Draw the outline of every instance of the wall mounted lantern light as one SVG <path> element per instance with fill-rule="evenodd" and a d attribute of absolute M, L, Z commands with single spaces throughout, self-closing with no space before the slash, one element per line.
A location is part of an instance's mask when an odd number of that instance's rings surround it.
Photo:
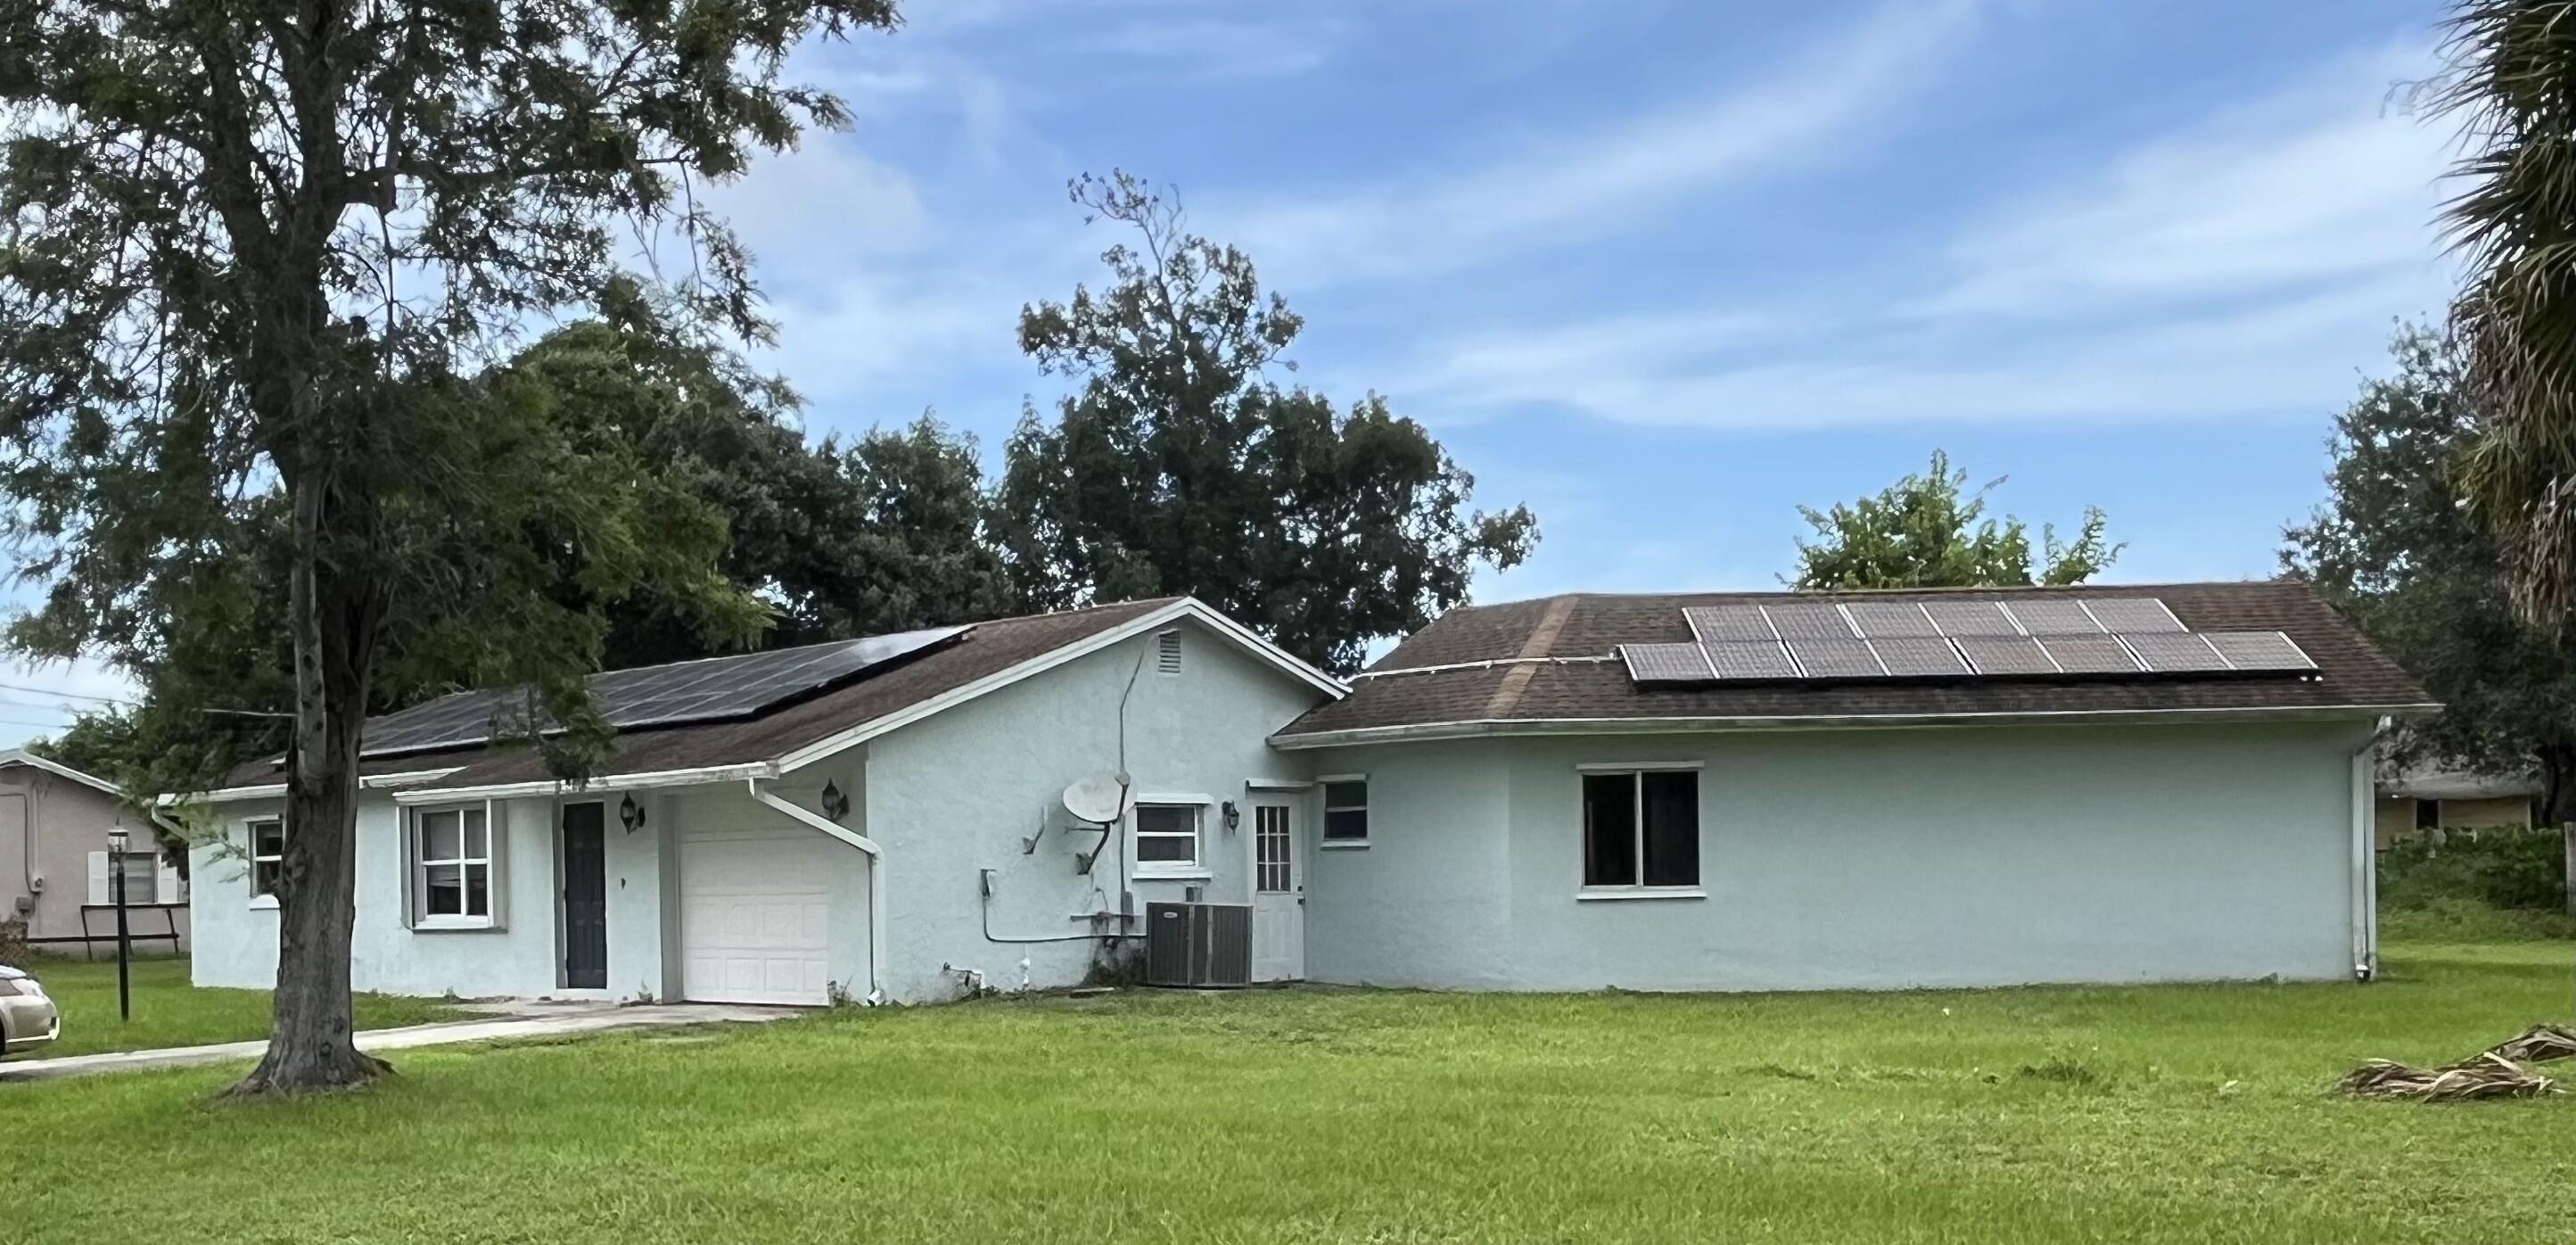
<path fill-rule="evenodd" d="M 623 797 L 618 809 L 618 817 L 627 832 L 631 834 L 640 829 L 647 821 L 646 809 L 629 793 Z"/>
<path fill-rule="evenodd" d="M 1223 826 L 1229 833 L 1238 829 L 1241 817 L 1240 811 L 1234 801 L 1224 801 L 1221 806 L 1221 813 Z"/>
<path fill-rule="evenodd" d="M 837 823 L 843 820 L 851 809 L 848 796 L 837 787 L 836 783 L 828 781 L 820 793 L 819 807 L 824 816 Z"/>

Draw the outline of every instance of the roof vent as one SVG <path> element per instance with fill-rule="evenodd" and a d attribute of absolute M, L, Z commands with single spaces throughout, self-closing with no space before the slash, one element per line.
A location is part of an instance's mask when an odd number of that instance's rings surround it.
<path fill-rule="evenodd" d="M 1156 637 L 1158 645 L 1157 668 L 1161 675 L 1176 676 L 1182 672 L 1182 639 L 1179 631 L 1175 629 L 1161 632 Z"/>

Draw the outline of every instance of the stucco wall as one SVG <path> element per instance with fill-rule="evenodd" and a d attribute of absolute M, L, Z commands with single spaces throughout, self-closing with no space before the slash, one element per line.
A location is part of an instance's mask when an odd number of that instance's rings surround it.
<path fill-rule="evenodd" d="M 1366 770 L 1372 783 L 1372 848 L 1329 857 L 1315 872 L 1309 974 L 1318 980 L 1463 988 L 1748 990 L 2280 977 L 2338 979 L 2351 973 L 2352 753 L 2368 736 L 2359 724 L 1813 732 L 1543 738 L 1334 750 L 1316 759 L 1317 772 Z M 1700 762 L 1701 899 L 1580 900 L 1580 764 L 1625 761 Z"/>
<path fill-rule="evenodd" d="M 1024 975 L 1039 987 L 1074 984 L 1087 975 L 1098 942 L 998 943 L 986 939 L 978 871 L 995 869 L 990 932 L 1001 937 L 1063 937 L 1093 930 L 1075 914 L 1119 910 L 1121 857 L 1130 865 L 1136 931 L 1146 902 L 1182 899 L 1189 885 L 1203 885 L 1211 902 L 1248 902 L 1251 816 L 1232 832 L 1222 827 L 1221 803 L 1245 804 L 1247 781 L 1303 776 L 1303 762 L 1268 748 L 1266 737 L 1320 700 L 1321 695 L 1192 623 L 1183 623 L 1183 666 L 1179 675 L 1159 674 L 1151 634 L 1101 650 L 872 741 L 867 766 L 867 826 L 887 857 L 887 990 L 900 1001 L 955 998 L 965 980 L 943 964 L 978 969 L 993 986 L 1016 990 Z M 1078 857 L 1097 848 L 1101 835 L 1073 827 L 1060 811 L 1058 795 L 1073 780 L 1119 769 L 1119 702 L 1133 674 L 1126 714 L 1126 766 L 1141 797 L 1205 795 L 1201 853 L 1206 877 L 1187 881 L 1132 880 L 1133 854 L 1123 833 L 1088 876 L 1078 872 Z M 1022 839 L 1039 836 L 1036 852 L 1023 854 Z"/>
<path fill-rule="evenodd" d="M 109 830 L 121 823 L 129 830 L 129 852 L 154 856 L 158 884 L 178 890 L 178 873 L 159 861 L 152 829 L 142 814 L 99 790 L 28 764 L 0 765 L 0 917 L 26 918 L 31 938 L 78 939 L 82 934 L 81 907 L 90 900 L 90 856 L 107 851 Z M 138 953 L 170 955 L 174 949 L 166 937 L 174 918 L 183 948 L 188 934 L 187 913 L 153 909 L 128 914 Z M 113 953 L 113 915 L 100 911 L 90 917 L 95 953 Z M 76 942 L 49 944 L 49 951 L 77 955 L 83 948 Z"/>
<path fill-rule="evenodd" d="M 637 793 L 648 815 L 645 828 L 629 834 L 614 815 L 621 792 L 568 794 L 562 803 L 601 799 L 609 806 L 604 837 L 609 933 L 609 987 L 605 992 L 563 990 L 557 801 L 548 797 L 495 801 L 492 814 L 507 851 L 498 864 L 499 924 L 488 930 L 414 930 L 406 922 L 399 809 L 386 792 L 362 795 L 357 831 L 356 910 L 352 933 L 352 983 L 359 990 L 418 995 L 674 998 L 677 982 L 667 956 L 665 846 L 676 828 L 678 801 L 655 793 Z M 246 854 L 247 824 L 280 815 L 278 800 L 219 805 L 204 817 L 229 846 L 203 843 L 193 851 L 192 917 L 201 933 L 191 972 L 198 986 L 266 987 L 273 983 L 277 956 L 277 913 L 272 903 L 252 897 Z M 749 804 L 739 791 L 709 798 Z"/>

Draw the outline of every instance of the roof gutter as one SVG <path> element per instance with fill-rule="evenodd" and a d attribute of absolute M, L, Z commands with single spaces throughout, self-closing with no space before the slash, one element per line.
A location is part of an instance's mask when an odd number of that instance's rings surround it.
<path fill-rule="evenodd" d="M 747 777 L 744 784 L 750 797 L 798 822 L 858 849 L 868 857 L 870 932 L 869 962 L 870 988 L 865 997 L 868 1004 L 877 1005 L 886 1001 L 882 969 L 885 927 L 884 857 L 880 846 L 868 837 L 849 830 L 828 819 L 761 789 L 759 777 Z"/>
<path fill-rule="evenodd" d="M 554 779 L 460 787 L 409 789 L 395 794 L 396 804 L 409 805 L 464 799 L 498 799 L 553 796 L 569 791 L 612 790 L 635 790 L 702 785 L 776 776 L 776 766 L 768 761 L 696 768 L 603 775 L 577 783 Z"/>
<path fill-rule="evenodd" d="M 2439 703 L 2387 705 L 2283 706 L 2253 708 L 1908 714 L 1582 718 L 1566 719 L 1483 719 L 1271 735 L 1268 742 L 1276 748 L 1289 751 L 1363 744 L 1416 742 L 1500 736 L 1555 736 L 1605 734 L 1659 734 L 1870 729 L 1910 729 L 1967 726 L 2168 724 L 2199 721 L 2330 721 L 2425 716 L 2440 711 Z"/>
<path fill-rule="evenodd" d="M 280 798 L 287 794 L 287 784 L 281 782 L 231 787 L 198 794 L 163 793 L 155 796 L 152 802 L 157 807 L 170 807 L 193 799 L 206 804 Z M 452 766 L 442 768 L 388 773 L 361 777 L 358 784 L 362 790 L 378 790 L 412 786 L 435 781 L 457 772 L 464 767 Z"/>

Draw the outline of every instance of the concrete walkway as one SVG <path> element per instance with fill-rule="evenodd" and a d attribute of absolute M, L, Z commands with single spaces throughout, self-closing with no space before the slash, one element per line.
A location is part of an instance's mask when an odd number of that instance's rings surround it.
<path fill-rule="evenodd" d="M 355 1042 L 362 1051 L 379 1052 L 448 1044 L 680 1027 L 714 1023 L 763 1023 L 803 1013 L 798 1008 L 705 1004 L 628 1005 L 521 1002 L 467 1007 L 495 1013 L 492 1019 L 453 1021 L 359 1032 Z M 0 1062 L 0 1081 L 24 1081 L 257 1059 L 268 1046 L 264 1039 L 219 1044 Z"/>

